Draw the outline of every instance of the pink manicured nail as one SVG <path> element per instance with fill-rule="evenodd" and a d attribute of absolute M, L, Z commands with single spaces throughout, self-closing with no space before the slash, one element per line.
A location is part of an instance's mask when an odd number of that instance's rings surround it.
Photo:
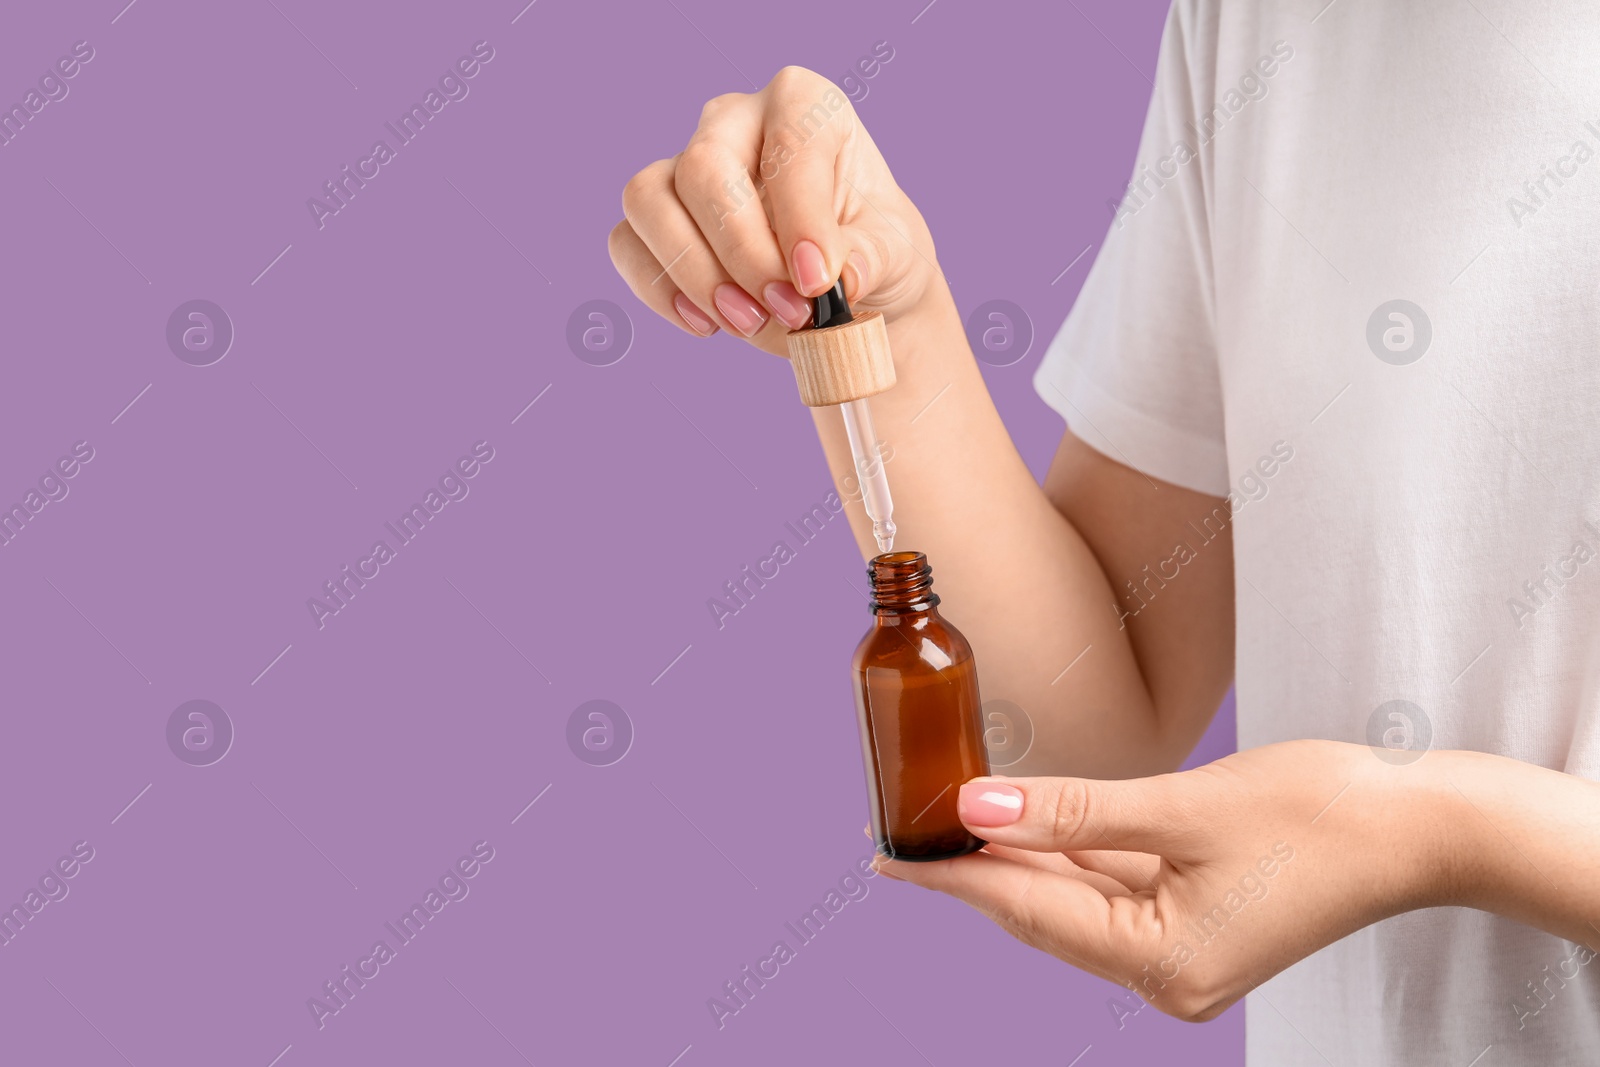
<path fill-rule="evenodd" d="M 768 318 L 763 308 L 739 287 L 730 283 L 724 283 L 716 288 L 713 295 L 715 304 L 727 320 L 745 337 L 751 337 L 765 325 Z"/>
<path fill-rule="evenodd" d="M 963 784 L 958 795 L 958 815 L 963 822 L 971 826 L 994 827 L 1006 826 L 1016 822 L 1022 814 L 1024 794 L 1014 787 L 991 781 L 978 780 Z"/>
<path fill-rule="evenodd" d="M 779 320 L 792 329 L 801 329 L 812 320 L 812 308 L 810 302 L 800 295 L 788 281 L 770 283 L 763 291 L 763 296 Z"/>
<path fill-rule="evenodd" d="M 831 286 L 831 281 L 828 277 L 826 263 L 819 247 L 811 240 L 801 240 L 794 246 L 792 258 L 799 292 L 803 295 L 817 295 Z"/>
<path fill-rule="evenodd" d="M 703 337 L 708 336 L 717 331 L 718 326 L 681 292 L 673 297 L 673 304 L 680 316 L 691 330 Z"/>

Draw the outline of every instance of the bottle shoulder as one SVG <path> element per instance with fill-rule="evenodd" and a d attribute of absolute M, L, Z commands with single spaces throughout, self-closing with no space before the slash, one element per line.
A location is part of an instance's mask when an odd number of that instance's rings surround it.
<path fill-rule="evenodd" d="M 858 671 L 870 667 L 901 670 L 940 670 L 973 660 L 972 647 L 957 629 L 935 611 L 911 616 L 877 618 L 858 644 L 853 657 L 853 665 Z"/>

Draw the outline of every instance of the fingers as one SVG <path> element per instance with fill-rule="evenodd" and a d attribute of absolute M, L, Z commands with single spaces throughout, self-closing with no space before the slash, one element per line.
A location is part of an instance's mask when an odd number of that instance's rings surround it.
<path fill-rule="evenodd" d="M 687 332 L 703 337 L 717 332 L 718 326 L 686 296 L 680 290 L 625 218 L 615 226 L 610 235 L 608 245 L 613 264 L 637 297 L 658 314 Z"/>
<path fill-rule="evenodd" d="M 743 295 L 757 298 L 790 329 L 799 329 L 809 321 L 812 306 L 789 285 L 784 257 L 768 218 L 761 184 L 753 176 L 759 168 L 757 153 L 762 137 L 761 103 L 759 97 L 734 94 L 712 100 L 703 111 L 700 126 L 679 158 L 674 176 L 674 190 L 705 238 L 719 263 Z M 725 293 L 726 299 L 735 300 L 739 294 Z"/>
<path fill-rule="evenodd" d="M 1114 850 L 1146 852 L 1169 857 L 1188 856 L 1198 834 L 1184 790 L 1176 782 L 1178 774 L 1142 779 L 1107 781 L 1066 778 L 979 778 L 963 785 L 958 796 L 958 813 L 965 824 L 986 841 L 1034 851 Z"/>
<path fill-rule="evenodd" d="M 1048 872 L 1078 879 L 1106 896 L 1126 896 L 1138 889 L 1150 888 L 1156 870 L 1159 866 L 1159 858 L 1127 853 L 1075 853 L 1071 855 L 1023 850 L 989 843 L 983 851 L 1001 858 L 1032 866 Z M 880 857 L 876 870 L 892 878 L 903 880 L 894 872 L 907 865 L 893 864 L 884 857 Z M 1146 877 L 1145 865 L 1131 863 L 1129 859 L 1154 861 Z M 863 826 L 863 835 L 872 839 L 870 827 Z M 1112 857 L 1113 863 L 1103 863 L 1105 857 Z"/>
<path fill-rule="evenodd" d="M 843 272 L 850 247 L 838 223 L 840 203 L 836 202 L 838 159 L 842 146 L 855 128 L 854 112 L 838 88 L 819 75 L 796 66 L 782 69 L 763 91 L 767 98 L 758 176 L 765 182 L 778 246 L 785 254 L 790 280 L 800 294 L 811 298 L 827 290 Z"/>
<path fill-rule="evenodd" d="M 985 851 L 937 863 L 898 862 L 879 857 L 873 864 L 884 874 L 956 897 L 989 916 L 1015 937 L 1106 978 L 1118 957 L 1112 949 L 1112 904 L 1102 892 L 1083 881 Z M 1123 906 L 1131 906 L 1127 897 L 1119 897 Z"/>
<path fill-rule="evenodd" d="M 809 324 L 812 300 L 842 278 L 847 298 L 855 303 L 880 288 L 915 300 L 903 261 L 908 251 L 890 243 L 904 238 L 906 204 L 844 94 L 826 78 L 799 67 L 787 67 L 758 93 L 721 95 L 706 104 L 694 135 L 681 153 L 648 166 L 629 181 L 622 194 L 626 224 L 612 231 L 611 254 L 633 291 L 661 315 L 703 337 L 720 328 L 751 339 L 769 351 L 784 351 L 784 334 Z"/>
<path fill-rule="evenodd" d="M 1077 854 L 1071 857 L 1060 853 L 1027 851 L 989 843 L 984 850 L 992 855 L 1062 876 L 1074 878 L 1085 883 L 1107 897 L 1128 895 L 1136 889 L 1149 888 L 1144 882 L 1134 881 L 1131 886 L 1128 880 L 1133 872 L 1124 866 L 1119 879 L 1117 869 L 1102 870 L 1088 864 L 1078 862 Z"/>
<path fill-rule="evenodd" d="M 846 255 L 844 268 L 840 276 L 844 283 L 846 299 L 852 303 L 859 303 L 863 297 L 874 291 L 876 281 L 885 275 L 889 257 L 883 236 L 878 232 L 863 226 L 847 225 L 841 228 L 850 251 Z"/>
<path fill-rule="evenodd" d="M 1162 861 L 1161 857 L 1144 853 L 1109 850 L 1083 850 L 1066 852 L 1063 856 L 1081 869 L 1095 872 L 1116 880 L 1134 891 L 1153 890 L 1160 872 Z"/>
<path fill-rule="evenodd" d="M 770 320 L 765 310 L 734 284 L 675 191 L 680 160 L 661 160 L 635 175 L 624 188 L 624 214 L 632 229 L 699 314 L 699 319 L 679 301 L 676 308 L 694 332 L 704 336 L 711 331 L 699 327 L 714 319 L 717 324 L 747 338 L 759 332 Z M 659 285 L 660 276 L 650 282 L 651 286 Z"/>

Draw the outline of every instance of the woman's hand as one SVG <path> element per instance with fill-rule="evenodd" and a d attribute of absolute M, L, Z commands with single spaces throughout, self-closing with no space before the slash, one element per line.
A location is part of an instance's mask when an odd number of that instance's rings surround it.
<path fill-rule="evenodd" d="M 920 303 L 935 284 L 942 286 L 931 238 L 919 212 L 900 189 L 843 92 L 822 76 L 800 67 L 786 67 L 759 93 L 719 95 L 704 106 L 698 127 L 682 152 L 640 170 L 622 191 L 625 219 L 612 230 L 608 247 L 615 266 L 637 296 L 665 319 L 700 337 L 724 328 L 775 354 L 786 354 L 784 334 L 809 322 L 810 300 L 843 277 L 847 299 L 861 310 L 880 310 L 890 322 Z"/>
<path fill-rule="evenodd" d="M 1453 753 L 1429 753 L 1420 764 L 1396 767 L 1362 746 L 1322 741 L 1297 741 L 1250 750 L 1188 772 L 1124 781 L 1047 778 L 981 778 L 963 785 L 958 801 L 962 819 L 974 833 L 992 843 L 982 852 L 937 864 L 877 860 L 881 873 L 951 894 L 976 907 L 1021 941 L 1131 989 L 1163 1012 L 1195 1022 L 1210 1019 L 1290 964 L 1371 922 L 1410 908 L 1458 902 L 1453 847 L 1462 844 L 1454 826 L 1471 811 L 1448 781 Z"/>

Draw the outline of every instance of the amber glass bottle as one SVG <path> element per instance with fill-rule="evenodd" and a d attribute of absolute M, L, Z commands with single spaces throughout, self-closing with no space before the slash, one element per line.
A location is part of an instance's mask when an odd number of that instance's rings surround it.
<path fill-rule="evenodd" d="M 941 598 L 932 592 L 932 572 L 922 552 L 898 551 L 876 556 L 869 565 L 874 625 L 858 645 L 853 660 L 858 712 L 875 842 L 879 853 L 900 860 L 939 860 L 974 852 L 986 843 L 966 830 L 957 815 L 957 796 L 961 783 L 989 772 L 981 725 L 981 704 L 973 655 L 969 642 L 936 610 Z"/>

